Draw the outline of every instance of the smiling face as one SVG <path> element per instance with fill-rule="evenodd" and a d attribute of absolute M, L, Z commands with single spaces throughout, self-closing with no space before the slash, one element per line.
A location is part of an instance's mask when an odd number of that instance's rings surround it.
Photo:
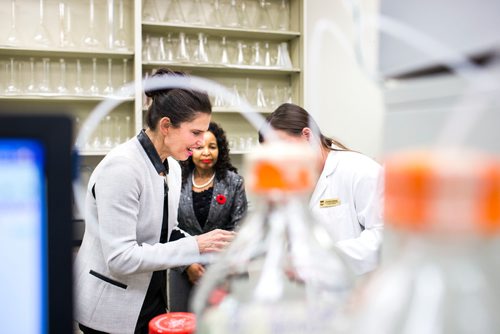
<path fill-rule="evenodd" d="M 207 113 L 198 112 L 192 121 L 180 123 L 179 127 L 170 126 L 166 137 L 165 138 L 165 144 L 168 149 L 168 156 L 170 156 L 177 160 L 183 161 L 193 154 L 193 150 L 203 145 L 204 132 L 207 131 L 211 116 Z"/>
<path fill-rule="evenodd" d="M 219 153 L 219 149 L 217 144 L 217 140 L 212 132 L 208 131 L 204 133 L 204 140 L 202 144 L 197 148 L 193 149 L 193 155 L 192 157 L 194 165 L 199 169 L 206 170 L 211 170 L 215 165 L 217 161 Z"/>

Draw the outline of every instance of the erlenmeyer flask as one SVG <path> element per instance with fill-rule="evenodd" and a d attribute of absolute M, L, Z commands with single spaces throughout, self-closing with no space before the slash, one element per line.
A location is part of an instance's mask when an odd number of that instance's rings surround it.
<path fill-rule="evenodd" d="M 110 58 L 108 58 L 107 63 L 108 61 L 107 72 L 107 82 L 106 86 L 103 91 L 104 94 L 107 95 L 112 95 L 114 91 L 114 89 L 112 79 L 112 59 Z"/>
<path fill-rule="evenodd" d="M 166 50 L 164 38 L 165 37 L 161 36 L 159 38 L 157 50 L 156 60 L 161 61 L 165 61 L 166 59 Z"/>
<path fill-rule="evenodd" d="M 231 99 L 230 104 L 232 107 L 237 107 L 241 105 L 241 98 L 237 84 L 233 84 L 232 87 L 232 95 Z"/>
<path fill-rule="evenodd" d="M 237 1 L 238 0 L 231 0 L 228 8 L 226 14 L 225 12 L 224 21 L 224 25 L 226 26 L 235 28 L 236 27 L 241 27 L 241 22 L 244 20 L 242 20 L 240 8 L 238 8 Z"/>
<path fill-rule="evenodd" d="M 158 22 L 159 20 L 158 10 L 157 8 L 156 1 L 154 0 L 143 0 L 142 9 L 142 20 L 146 22 Z"/>
<path fill-rule="evenodd" d="M 220 27 L 222 24 L 222 17 L 221 10 L 222 12 L 220 1 L 218 0 L 214 0 L 211 5 L 210 9 L 209 14 L 207 17 L 207 25 L 215 27 Z"/>
<path fill-rule="evenodd" d="M 265 42 L 264 45 L 264 54 L 263 65 L 267 67 L 272 66 L 273 63 L 270 48 L 270 46 L 268 42 Z"/>
<path fill-rule="evenodd" d="M 167 37 L 165 44 L 165 61 L 170 62 L 174 61 L 174 53 L 175 55 L 174 47 L 174 43 L 172 39 L 171 33 L 169 33 L 168 32 Z"/>
<path fill-rule="evenodd" d="M 175 23 L 179 24 L 185 22 L 185 18 L 182 11 L 182 8 L 178 0 L 171 0 L 169 5 L 168 6 L 164 15 L 163 21 L 170 23 Z"/>
<path fill-rule="evenodd" d="M 37 90 L 35 79 L 35 62 L 33 57 L 30 57 L 29 64 L 29 81 L 27 86 L 26 87 L 26 93 L 30 94 L 34 94 L 38 91 Z"/>
<path fill-rule="evenodd" d="M 76 74 L 75 85 L 73 89 L 75 95 L 83 95 L 84 93 L 84 89 L 83 89 L 81 81 L 82 71 L 80 59 L 77 59 L 76 62 Z"/>
<path fill-rule="evenodd" d="M 102 148 L 107 149 L 111 149 L 113 146 L 113 123 L 111 115 L 106 115 L 104 118 L 102 126 L 103 126 L 102 131 Z"/>
<path fill-rule="evenodd" d="M 11 46 L 16 46 L 20 44 L 21 42 L 19 38 L 19 34 L 17 30 L 16 18 L 16 0 L 11 0 L 11 23 L 9 32 L 7 37 L 5 41 L 5 44 Z"/>
<path fill-rule="evenodd" d="M 277 16 L 275 25 L 275 29 L 283 31 L 285 31 L 289 30 L 290 20 L 290 10 L 288 2 L 288 0 L 281 0 L 277 13 Z"/>
<path fill-rule="evenodd" d="M 254 24 L 257 29 L 263 29 L 267 30 L 272 29 L 271 19 L 269 13 L 268 8 L 268 4 L 266 0 L 260 0 L 256 15 L 255 24 Z"/>
<path fill-rule="evenodd" d="M 264 91 L 262 87 L 262 84 L 259 82 L 257 86 L 256 97 L 256 107 L 259 108 L 266 108 L 267 106 L 267 102 L 265 96 Z"/>
<path fill-rule="evenodd" d="M 45 27 L 44 10 L 44 0 L 39 0 L 39 23 L 34 35 L 33 39 L 34 43 L 40 46 L 47 47 L 51 46 L 51 39 L 46 26 Z"/>
<path fill-rule="evenodd" d="M 59 46 L 63 48 L 74 47 L 74 42 L 73 44 L 71 33 L 71 12 L 69 6 L 64 3 L 66 2 L 60 2 L 59 5 Z"/>
<path fill-rule="evenodd" d="M 88 91 L 89 91 L 89 95 L 94 95 L 92 96 L 99 95 L 99 87 L 97 81 L 97 60 L 94 56 L 94 58 L 92 58 L 92 75 L 91 84 Z"/>
<path fill-rule="evenodd" d="M 93 48 L 99 48 L 101 45 L 101 41 L 98 39 L 95 27 L 95 11 L 94 0 L 89 0 L 89 18 L 88 29 L 85 35 L 82 40 L 83 45 L 84 47 Z"/>
<path fill-rule="evenodd" d="M 64 59 L 60 57 L 59 64 L 60 65 L 59 72 L 60 76 L 59 83 L 56 89 L 58 94 L 63 94 L 61 95 L 67 94 L 68 91 L 66 83 L 66 63 Z"/>
<path fill-rule="evenodd" d="M 218 60 L 219 64 L 224 64 L 222 65 L 230 64 L 231 62 L 229 54 L 229 51 L 227 43 L 226 38 L 224 35 L 221 39 L 219 50 L 220 54 L 219 53 Z"/>
<path fill-rule="evenodd" d="M 122 51 L 128 50 L 127 36 L 124 24 L 124 0 L 119 0 L 118 9 L 118 28 L 116 32 L 115 40 L 114 41 L 114 45 L 115 49 Z"/>
<path fill-rule="evenodd" d="M 203 5 L 200 0 L 192 0 L 192 3 L 189 11 L 186 17 L 186 21 L 191 24 L 196 25 L 205 25 L 206 23 L 206 19 L 204 15 L 204 10 Z"/>
<path fill-rule="evenodd" d="M 245 55 L 245 51 L 246 45 L 241 41 L 237 41 L 236 46 L 236 53 L 237 51 L 236 60 L 236 64 L 239 65 L 247 65 L 247 63 Z"/>
<path fill-rule="evenodd" d="M 290 69 L 293 67 L 288 49 L 288 44 L 287 42 L 283 42 L 279 44 L 278 43 L 277 52 L 276 66 L 280 68 L 286 69 Z"/>
<path fill-rule="evenodd" d="M 188 50 L 186 33 L 182 32 L 179 32 L 178 43 L 176 56 L 176 60 L 180 62 L 189 62 L 190 58 Z"/>
<path fill-rule="evenodd" d="M 48 94 L 51 92 L 50 75 L 50 59 L 48 58 L 43 58 L 42 61 L 42 79 L 39 85 L 38 91 L 42 94 Z"/>
<path fill-rule="evenodd" d="M 198 33 L 198 39 L 197 46 L 193 54 L 193 58 L 194 62 L 201 63 L 207 63 L 209 62 L 207 50 L 206 51 L 207 38 L 204 33 L 199 32 L 201 33 Z"/>
<path fill-rule="evenodd" d="M 195 293 L 192 308 L 197 315 L 198 333 L 288 333 L 332 333 L 333 319 L 352 287 L 354 278 L 323 225 L 312 219 L 307 207 L 308 197 L 317 179 L 317 165 L 311 162 L 317 161 L 312 148 L 305 144 L 275 142 L 265 144 L 255 148 L 244 157 L 247 174 L 245 178 L 246 188 L 255 195 L 255 210 L 247 216 L 234 240 L 225 252 L 219 255 L 215 263 L 209 266 Z"/>
<path fill-rule="evenodd" d="M 142 57 L 144 62 L 148 62 L 152 61 L 152 55 L 151 48 L 152 48 L 150 35 L 146 33 L 145 38 L 142 44 Z"/>
<path fill-rule="evenodd" d="M 260 42 L 256 41 L 252 47 L 252 59 L 250 64 L 253 66 L 260 66 L 263 64 L 263 60 L 261 55 L 260 46 Z"/>

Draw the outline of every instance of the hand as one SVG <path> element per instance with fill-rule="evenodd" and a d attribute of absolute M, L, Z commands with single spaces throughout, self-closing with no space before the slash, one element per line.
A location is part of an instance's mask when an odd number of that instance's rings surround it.
<path fill-rule="evenodd" d="M 189 266 L 186 270 L 189 279 L 192 284 L 197 284 L 203 275 L 205 271 L 205 269 L 201 264 L 195 263 Z"/>
<path fill-rule="evenodd" d="M 211 231 L 204 234 L 199 235 L 195 237 L 197 241 L 200 253 L 215 252 L 223 250 L 234 238 L 236 234 L 235 232 L 218 229 Z"/>

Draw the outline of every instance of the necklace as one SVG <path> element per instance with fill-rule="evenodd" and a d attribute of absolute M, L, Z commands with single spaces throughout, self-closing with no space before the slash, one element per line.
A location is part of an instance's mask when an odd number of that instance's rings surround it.
<path fill-rule="evenodd" d="M 193 187 L 198 188 L 203 188 L 207 186 L 213 181 L 215 176 L 215 171 L 209 180 L 205 183 L 201 185 L 197 185 L 195 182 L 194 173 L 193 171 L 192 177 L 192 181 Z"/>

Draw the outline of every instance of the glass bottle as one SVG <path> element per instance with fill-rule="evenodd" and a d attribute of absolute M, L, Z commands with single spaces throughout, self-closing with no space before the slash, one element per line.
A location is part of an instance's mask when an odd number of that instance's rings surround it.
<path fill-rule="evenodd" d="M 305 203 L 317 179 L 317 166 L 310 162 L 317 161 L 311 147 L 305 144 L 278 142 L 262 144 L 246 155 L 245 165 L 247 172 L 245 180 L 248 189 L 258 202 L 253 212 L 247 216 L 235 238 L 226 251 L 219 255 L 214 263 L 209 266 L 195 293 L 192 308 L 197 315 L 198 333 L 236 334 L 243 333 L 316 333 L 331 333 L 334 316 L 353 285 L 353 277 L 341 255 L 335 250 L 334 243 L 322 225 L 312 219 Z"/>
<path fill-rule="evenodd" d="M 146 62 L 150 62 L 152 59 L 152 54 L 151 50 L 152 46 L 151 39 L 149 34 L 146 34 L 143 42 L 142 49 L 142 53 L 143 61 Z"/>
<path fill-rule="evenodd" d="M 227 11 L 224 16 L 224 25 L 228 27 L 236 28 L 241 26 L 242 19 L 240 10 L 237 5 L 237 0 L 231 0 L 228 8 Z"/>
<path fill-rule="evenodd" d="M 176 60 L 182 62 L 189 62 L 190 58 L 188 50 L 188 43 L 186 35 L 184 32 L 179 32 L 178 43 L 176 56 Z"/>
<path fill-rule="evenodd" d="M 288 49 L 288 43 L 286 42 L 281 42 L 280 44 L 279 42 L 277 49 L 277 53 L 276 66 L 280 68 L 286 69 L 290 69 L 293 68 L 292 63 Z"/>
<path fill-rule="evenodd" d="M 229 51 L 226 39 L 226 37 L 222 35 L 219 50 L 220 50 L 220 54 L 218 58 L 219 64 L 226 65 L 231 63 L 230 57 L 229 55 Z"/>
<path fill-rule="evenodd" d="M 252 48 L 252 56 L 251 65 L 254 66 L 259 66 L 263 65 L 263 60 L 261 55 L 260 46 L 260 42 L 256 41 L 258 42 L 255 42 Z"/>
<path fill-rule="evenodd" d="M 196 25 L 204 25 L 206 24 L 206 20 L 204 14 L 204 9 L 202 3 L 198 0 L 192 0 L 192 4 L 187 16 L 186 21 L 191 24 Z"/>
<path fill-rule="evenodd" d="M 129 93 L 126 86 L 128 83 L 128 60 L 127 58 L 123 58 L 122 75 L 122 85 L 120 88 L 120 94 L 121 94 L 125 96 L 129 96 L 130 95 L 130 91 Z"/>
<path fill-rule="evenodd" d="M 207 17 L 207 25 L 215 27 L 220 27 L 222 24 L 222 9 L 221 4 L 219 0 L 214 0 L 211 5 L 210 11 L 208 16 Z"/>
<path fill-rule="evenodd" d="M 500 300 L 498 274 L 499 270 L 492 261 L 491 246 L 500 240 L 500 162 L 488 154 L 479 153 L 466 148 L 460 150 L 408 151 L 395 154 L 385 160 L 385 189 L 384 210 L 386 229 L 383 244 L 382 265 L 365 284 L 360 285 L 352 297 L 352 301 L 344 312 L 342 326 L 346 332 L 358 334 L 367 333 L 423 333 L 434 334 L 457 333 L 498 333 L 500 322 L 498 315 Z"/>

